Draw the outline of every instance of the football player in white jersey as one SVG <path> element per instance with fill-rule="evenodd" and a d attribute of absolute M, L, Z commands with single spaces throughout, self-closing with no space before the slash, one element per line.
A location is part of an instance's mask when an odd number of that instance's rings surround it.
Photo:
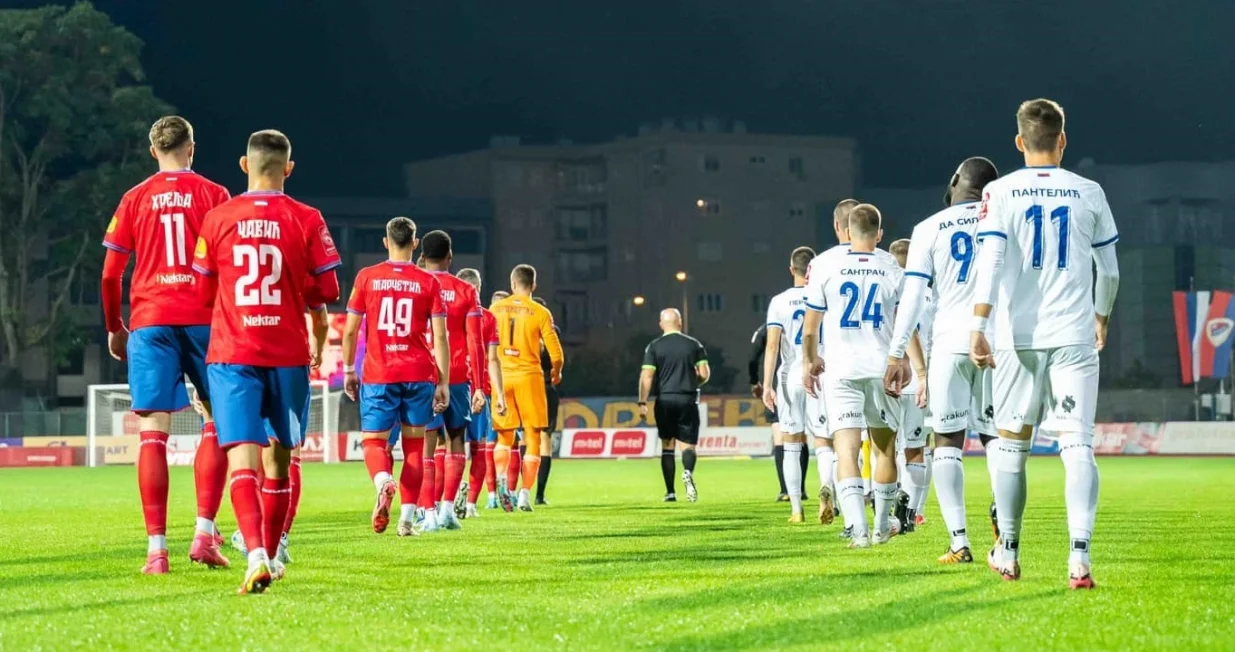
<path fill-rule="evenodd" d="M 927 367 L 914 368 L 907 386 L 899 389 L 902 417 L 897 436 L 897 464 L 902 492 L 898 493 L 895 505 L 895 515 L 898 523 L 899 535 L 914 531 L 916 524 L 915 515 L 923 506 L 928 485 L 926 458 L 926 444 L 932 428 L 927 419 Z M 916 355 L 925 361 L 929 353 L 929 342 L 927 337 L 934 315 L 934 302 L 928 293 L 924 308 L 916 320 L 921 350 Z M 903 271 L 911 243 L 907 238 L 891 242 L 889 250 Z M 902 314 L 898 308 L 895 325 L 900 326 Z M 889 356 L 895 355 L 890 349 Z"/>
<path fill-rule="evenodd" d="M 808 400 L 802 382 L 802 332 L 806 311 L 803 290 L 807 268 L 816 253 L 808 247 L 800 247 L 791 252 L 790 269 L 794 282 L 792 287 L 774 296 L 769 303 L 767 318 L 767 340 L 764 358 L 764 378 L 771 379 L 775 373 L 779 373 L 776 383 L 764 382 L 762 399 L 766 408 L 776 412 L 784 448 L 782 468 L 791 505 L 790 523 L 803 523 L 803 516 L 801 491 L 803 471 L 799 457 L 806 446 L 806 434 L 823 434 L 827 422 L 819 400 Z M 830 503 L 830 487 L 821 491 L 821 503 L 824 490 Z M 779 372 L 775 371 L 779 359 Z"/>
<path fill-rule="evenodd" d="M 973 559 L 967 532 L 964 493 L 963 449 L 969 429 L 977 430 L 986 446 L 995 436 L 991 374 L 971 363 L 968 354 L 973 298 L 973 283 L 978 227 L 978 209 L 984 186 L 998 178 L 997 168 L 986 158 L 975 157 L 964 160 L 953 175 L 944 201 L 950 205 L 916 226 L 910 243 L 902 305 L 898 313 L 888 364 L 890 375 L 894 371 L 915 327 L 925 322 L 921 315 L 932 293 L 936 300 L 927 382 L 930 388 L 929 405 L 934 421 L 935 444 L 933 470 L 941 513 L 950 536 L 949 550 L 938 559 L 945 564 L 972 563 Z M 994 447 L 988 447 L 988 470 L 994 483 Z"/>
<path fill-rule="evenodd" d="M 988 564 L 1006 580 L 1019 580 L 1019 537 L 1026 496 L 1025 470 L 1035 424 L 1059 433 L 1060 456 L 1065 469 L 1065 498 L 1070 541 L 1069 584 L 1072 589 L 1094 588 L 1089 555 L 1099 483 L 1092 445 L 1099 374 L 1098 353 L 1105 344 L 1108 321 L 1118 288 L 1119 273 L 1114 247 L 1119 235 L 1105 195 L 1099 184 L 1059 167 L 1066 144 L 1063 109 L 1053 101 L 1041 99 L 1024 102 L 1017 111 L 1017 146 L 1024 154 L 1026 167 L 987 185 L 979 212 L 979 236 L 985 238 L 977 259 L 970 354 L 976 365 L 994 368 L 995 420 L 999 433 L 995 491 L 1002 545 L 988 554 Z M 985 335 L 992 306 L 997 307 L 994 354 Z M 1096 285 L 1092 268 L 1098 269 Z"/>
<path fill-rule="evenodd" d="M 865 548 L 873 543 L 864 510 L 858 461 L 862 430 L 868 428 L 877 463 L 874 471 L 875 517 L 874 543 L 885 543 L 892 535 L 889 518 L 896 493 L 895 432 L 900 420 L 899 401 L 885 393 L 882 380 L 891 337 L 893 312 L 899 299 L 903 273 L 889 254 L 877 255 L 875 246 L 880 232 L 881 215 L 876 207 L 862 203 L 850 210 L 850 249 L 844 255 L 815 260 L 806 289 L 807 318 L 803 328 L 803 382 L 812 396 L 818 392 L 818 376 L 826 369 L 823 390 L 828 421 L 838 458 L 837 493 L 846 522 L 854 527 L 850 547 Z M 817 339 L 819 321 L 823 321 L 824 359 L 819 358 Z"/>

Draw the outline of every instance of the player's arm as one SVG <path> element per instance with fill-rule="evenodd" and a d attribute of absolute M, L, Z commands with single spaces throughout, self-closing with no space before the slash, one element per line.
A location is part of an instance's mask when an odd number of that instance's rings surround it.
<path fill-rule="evenodd" d="M 778 302 L 773 301 L 768 312 L 765 331 L 765 348 L 763 352 L 763 391 L 760 397 L 766 407 L 770 410 L 774 410 L 776 402 L 774 375 L 779 356 L 782 336 L 784 326 L 781 315 L 777 314 Z"/>
<path fill-rule="evenodd" d="M 710 378 L 710 367 L 707 358 L 706 350 L 702 343 L 697 343 L 694 356 L 695 360 L 694 366 L 696 375 L 701 385 L 706 384 Z"/>
<path fill-rule="evenodd" d="M 932 238 L 923 227 L 915 228 L 910 244 L 905 268 L 901 303 L 896 312 L 892 339 L 889 351 L 889 365 L 903 357 L 910 340 L 910 335 L 915 332 L 920 321 L 926 302 L 926 295 L 933 272 L 933 266 L 931 252 Z"/>
<path fill-rule="evenodd" d="M 127 195 L 121 201 L 109 223 L 103 239 L 103 245 L 108 249 L 103 266 L 100 290 L 108 339 L 109 351 L 113 357 L 119 360 L 126 358 L 127 332 L 122 319 L 122 310 L 123 276 L 132 252 L 134 245 L 128 214 L 129 201 Z"/>
<path fill-rule="evenodd" d="M 320 212 L 314 210 L 309 218 L 309 226 L 307 233 L 308 256 L 311 266 L 312 283 L 305 293 L 306 302 L 310 305 L 321 305 L 333 303 L 339 299 L 340 293 L 336 270 L 343 264 L 328 228 Z"/>
<path fill-rule="evenodd" d="M 324 305 L 317 308 L 310 308 L 309 312 L 311 325 L 310 340 L 311 367 L 315 369 L 320 367 L 324 348 L 329 336 L 329 322 L 327 309 Z"/>
<path fill-rule="evenodd" d="M 760 325 L 754 333 L 751 342 L 751 348 L 748 360 L 748 370 L 749 384 L 752 390 L 752 394 L 757 398 L 761 397 L 761 384 L 760 375 L 766 344 L 766 325 Z"/>
<path fill-rule="evenodd" d="M 1118 290 L 1120 276 L 1115 246 L 1119 237 L 1109 205 L 1103 192 L 1100 200 L 1098 220 L 1094 238 L 1092 255 L 1097 273 L 1095 281 L 1095 312 L 1097 347 L 1099 351 L 1104 348 L 1109 320 Z"/>
<path fill-rule="evenodd" d="M 197 280 L 198 295 L 204 305 L 213 305 L 217 292 L 217 276 L 216 241 L 213 237 L 216 220 L 212 220 L 213 212 L 208 213 L 203 223 L 195 249 L 192 268 L 198 275 Z"/>
<path fill-rule="evenodd" d="M 540 332 L 542 343 L 549 354 L 551 363 L 551 382 L 555 385 L 560 384 L 562 371 L 564 364 L 564 352 L 557 332 L 553 325 L 551 316 L 547 316 L 547 312 L 540 326 Z"/>
<path fill-rule="evenodd" d="M 487 364 L 492 396 L 499 397 L 504 401 L 504 383 L 498 351 L 498 347 L 496 342 L 492 342 L 487 345 Z"/>
<path fill-rule="evenodd" d="M 981 206 L 979 227 L 977 238 L 980 244 L 974 271 L 973 321 L 971 337 L 970 359 L 979 367 L 994 367 L 994 357 L 985 336 L 988 321 L 991 314 L 1003 267 L 1009 231 L 1006 227 L 999 195 L 988 195 Z"/>
<path fill-rule="evenodd" d="M 344 327 L 342 340 L 343 368 L 345 377 L 344 384 L 345 393 L 354 401 L 358 400 L 358 391 L 359 383 L 355 365 L 359 334 L 363 315 L 352 311 L 350 304 L 347 317 Z"/>
<path fill-rule="evenodd" d="M 474 392 L 481 392 L 485 364 L 481 361 L 486 359 L 482 317 L 478 297 L 469 311 L 465 321 L 465 334 L 468 353 L 469 369 L 469 379 Z"/>
<path fill-rule="evenodd" d="M 449 384 L 450 353 L 445 315 L 434 315 L 431 319 L 431 329 L 433 334 L 434 352 L 434 357 L 438 370 L 438 386 L 445 386 Z"/>
<path fill-rule="evenodd" d="M 641 415 L 646 415 L 646 407 L 650 394 L 652 388 L 657 366 L 655 353 L 653 350 L 653 342 L 645 346 L 638 386 L 638 403 Z"/>

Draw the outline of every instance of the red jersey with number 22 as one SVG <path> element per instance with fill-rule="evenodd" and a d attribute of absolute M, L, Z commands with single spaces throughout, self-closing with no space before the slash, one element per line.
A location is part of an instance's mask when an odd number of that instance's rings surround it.
<path fill-rule="evenodd" d="M 380 264 L 364 268 L 357 275 L 347 307 L 348 312 L 365 318 L 366 353 L 363 363 L 363 377 L 366 384 L 438 382 L 437 366 L 430 346 L 426 338 L 419 335 L 429 329 L 431 317 L 444 317 L 446 312 L 441 300 L 441 290 L 438 278 L 409 262 L 386 261 Z"/>
<path fill-rule="evenodd" d="M 278 192 L 249 192 L 232 199 L 208 213 L 196 247 L 193 268 L 200 274 L 217 275 L 218 285 L 211 325 L 213 330 L 206 362 L 273 367 L 305 366 L 310 363 L 305 296 L 314 276 L 329 272 L 342 264 L 321 212 Z"/>
<path fill-rule="evenodd" d="M 136 260 L 130 287 L 131 329 L 157 325 L 166 326 L 207 325 L 211 320 L 211 307 L 198 293 L 191 267 L 192 248 L 208 211 L 230 199 L 225 188 L 189 170 L 158 172 L 130 190 L 123 197 L 107 228 L 103 242 L 104 246 L 124 254 L 135 254 Z"/>
<path fill-rule="evenodd" d="M 481 316 L 478 294 L 473 286 L 448 272 L 431 272 L 436 277 L 441 285 L 442 302 L 446 310 L 446 322 L 450 355 L 450 385 L 470 382 L 470 372 L 466 325 L 468 316 Z"/>

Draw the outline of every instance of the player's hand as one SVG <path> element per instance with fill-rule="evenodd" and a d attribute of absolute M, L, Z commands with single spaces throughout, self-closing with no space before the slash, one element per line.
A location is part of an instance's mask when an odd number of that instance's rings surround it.
<path fill-rule="evenodd" d="M 359 382 L 357 374 L 354 371 L 345 373 L 344 384 L 344 391 L 348 398 L 354 401 L 358 401 L 358 394 Z"/>
<path fill-rule="evenodd" d="M 640 417 L 645 421 L 647 416 L 648 409 L 646 403 L 645 403 L 638 406 L 639 410 Z"/>
<path fill-rule="evenodd" d="M 120 330 L 108 334 L 108 346 L 110 354 L 114 359 L 124 361 L 127 356 L 127 344 L 129 332 L 123 325 Z"/>
<path fill-rule="evenodd" d="M 209 418 L 204 405 L 200 398 L 200 396 L 197 392 L 193 392 L 190 399 L 191 404 L 195 412 L 204 419 Z"/>
<path fill-rule="evenodd" d="M 557 386 L 562 382 L 562 374 L 561 370 L 553 370 L 551 374 L 550 380 L 552 385 Z"/>
<path fill-rule="evenodd" d="M 818 397 L 820 386 L 819 376 L 824 372 L 825 366 L 822 359 L 816 359 L 816 360 L 803 366 L 803 385 L 809 395 L 813 397 Z"/>
<path fill-rule="evenodd" d="M 763 395 L 763 386 L 760 384 L 751 385 L 751 396 L 757 399 L 762 399 Z"/>
<path fill-rule="evenodd" d="M 493 399 L 493 407 L 498 415 L 505 415 L 507 408 L 504 397 L 501 393 L 497 393 Z"/>
<path fill-rule="evenodd" d="M 477 389 L 473 393 L 471 404 L 471 409 L 473 414 L 478 414 L 485 408 L 485 396 L 481 390 Z"/>
<path fill-rule="evenodd" d="M 322 363 L 322 350 L 315 350 L 310 352 L 311 357 L 310 362 L 310 367 L 312 370 L 316 370 L 320 368 Z"/>
<path fill-rule="evenodd" d="M 915 400 L 915 402 L 918 408 L 924 410 L 927 408 L 928 400 L 928 391 L 927 378 L 926 374 L 920 374 L 917 376 L 918 384 L 918 391 Z"/>
<path fill-rule="evenodd" d="M 438 384 L 435 389 L 433 400 L 433 410 L 435 414 L 443 413 L 449 405 L 450 396 L 449 395 L 449 389 L 447 384 Z"/>
<path fill-rule="evenodd" d="M 1096 350 L 1100 352 L 1104 349 L 1108 332 L 1109 316 L 1105 317 L 1100 315 L 1095 315 Z"/>
<path fill-rule="evenodd" d="M 761 397 L 763 405 L 770 411 L 774 411 L 776 406 L 776 393 L 774 388 L 770 386 L 765 386 Z"/>
<path fill-rule="evenodd" d="M 979 331 L 976 331 L 971 334 L 971 341 L 969 357 L 976 366 L 981 369 L 989 368 L 991 369 L 995 368 L 995 361 L 985 334 Z"/>
<path fill-rule="evenodd" d="M 903 387 L 901 375 L 902 371 L 901 366 L 901 359 L 889 356 L 883 380 L 884 390 L 887 395 L 893 397 L 899 397 Z"/>

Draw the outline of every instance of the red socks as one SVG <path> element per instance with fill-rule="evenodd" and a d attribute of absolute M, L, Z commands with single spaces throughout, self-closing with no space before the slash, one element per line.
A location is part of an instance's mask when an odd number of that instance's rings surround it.
<path fill-rule="evenodd" d="M 400 497 L 400 505 L 410 505 L 418 503 L 424 470 L 423 465 L 423 438 L 404 438 L 402 442 L 404 457 L 404 462 L 399 479 Z"/>
<path fill-rule="evenodd" d="M 495 442 L 485 442 L 484 447 L 484 456 L 486 465 L 485 470 L 485 482 L 488 493 L 493 494 L 496 490 L 496 465 L 494 459 L 494 454 Z"/>
<path fill-rule="evenodd" d="M 227 481 L 228 461 L 226 455 L 219 446 L 214 423 L 210 422 L 203 424 L 200 442 L 194 458 L 194 472 L 198 517 L 212 520 L 216 519 L 222 500 L 224 488 Z"/>
<path fill-rule="evenodd" d="M 250 469 L 239 469 L 231 472 L 230 487 L 230 497 L 234 512 L 247 549 L 253 551 L 264 547 L 263 534 L 262 500 L 259 494 L 257 472 Z"/>
<path fill-rule="evenodd" d="M 507 489 L 512 492 L 517 489 L 522 467 L 522 456 L 517 446 L 510 450 L 510 460 L 507 469 Z"/>
<path fill-rule="evenodd" d="M 363 439 L 362 444 L 365 464 L 371 480 L 379 473 L 384 471 L 390 473 L 393 466 L 388 466 L 387 457 L 387 448 L 386 441 L 381 439 Z"/>
<path fill-rule="evenodd" d="M 154 431 L 142 431 L 140 435 L 140 446 L 137 466 L 139 488 L 147 534 L 151 536 L 166 534 L 168 494 L 167 433 Z"/>
<path fill-rule="evenodd" d="M 436 468 L 435 461 L 433 456 L 423 456 L 423 475 L 417 505 L 423 509 L 430 509 L 434 508 L 434 498 L 435 494 L 434 489 L 436 481 Z"/>
<path fill-rule="evenodd" d="M 447 475 L 446 470 L 446 459 L 447 455 L 445 449 L 438 447 L 433 454 L 436 472 L 434 486 L 434 496 L 438 502 L 444 499 L 444 494 Z"/>
<path fill-rule="evenodd" d="M 488 470 L 487 463 L 486 454 L 482 451 L 480 442 L 470 442 L 469 447 L 471 458 L 471 462 L 469 478 L 469 489 L 467 499 L 468 503 L 476 503 Z"/>
<path fill-rule="evenodd" d="M 278 479 L 266 478 L 261 491 L 261 508 L 263 516 L 263 535 L 268 556 L 273 559 L 277 554 L 277 550 L 289 508 L 291 493 L 290 482 L 288 478 Z"/>
<path fill-rule="evenodd" d="M 290 533 L 294 521 L 300 500 L 302 484 L 301 477 L 301 457 L 292 455 L 289 470 L 290 494 L 290 499 L 286 517 L 283 527 L 283 534 Z"/>
<path fill-rule="evenodd" d="M 452 502 L 456 499 L 462 480 L 466 466 L 466 453 L 460 452 L 451 452 L 446 455 L 444 493 L 440 500 L 447 500 Z"/>

